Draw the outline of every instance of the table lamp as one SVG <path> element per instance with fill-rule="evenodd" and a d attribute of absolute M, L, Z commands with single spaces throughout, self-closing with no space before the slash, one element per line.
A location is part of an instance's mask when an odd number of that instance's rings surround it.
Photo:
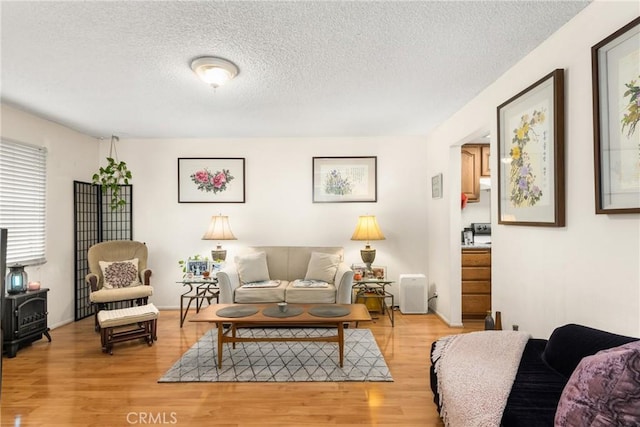
<path fill-rule="evenodd" d="M 367 241 L 365 248 L 360 251 L 362 260 L 366 265 L 367 272 L 371 272 L 371 265 L 375 259 L 376 250 L 371 248 L 369 242 L 373 240 L 385 240 L 385 237 L 379 227 L 375 216 L 371 215 L 367 215 L 363 216 L 359 216 L 358 222 L 355 230 L 350 240 Z"/>
<path fill-rule="evenodd" d="M 208 229 L 201 239 L 206 240 L 215 240 L 219 241 L 226 240 L 238 240 L 231 231 L 227 216 L 217 215 L 219 216 L 212 216 Z M 227 251 L 222 248 L 220 243 L 218 241 L 217 247 L 211 251 L 212 261 L 225 261 Z"/>

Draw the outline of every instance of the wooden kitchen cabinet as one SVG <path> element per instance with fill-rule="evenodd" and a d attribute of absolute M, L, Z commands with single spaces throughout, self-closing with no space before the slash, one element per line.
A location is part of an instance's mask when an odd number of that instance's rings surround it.
<path fill-rule="evenodd" d="M 486 312 L 491 310 L 491 250 L 487 248 L 462 249 L 462 315 L 463 319 L 481 319 L 486 316 Z"/>
<path fill-rule="evenodd" d="M 468 145 L 470 144 L 461 146 L 461 190 L 468 198 L 467 202 L 470 203 L 478 202 L 480 198 L 480 191 L 481 155 L 481 150 L 479 145 Z"/>
<path fill-rule="evenodd" d="M 483 177 L 490 177 L 491 173 L 490 164 L 490 145 L 481 145 L 481 170 L 480 175 Z"/>

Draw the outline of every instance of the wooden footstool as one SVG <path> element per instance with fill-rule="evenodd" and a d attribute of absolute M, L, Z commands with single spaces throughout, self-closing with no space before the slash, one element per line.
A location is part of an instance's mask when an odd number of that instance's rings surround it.
<path fill-rule="evenodd" d="M 101 331 L 101 337 L 102 351 L 106 353 L 113 354 L 112 348 L 114 343 L 142 338 L 144 338 L 150 347 L 157 338 L 156 334 L 157 324 L 158 310 L 152 303 L 142 306 L 136 306 L 127 308 L 111 310 L 100 310 L 97 315 L 98 321 Z"/>

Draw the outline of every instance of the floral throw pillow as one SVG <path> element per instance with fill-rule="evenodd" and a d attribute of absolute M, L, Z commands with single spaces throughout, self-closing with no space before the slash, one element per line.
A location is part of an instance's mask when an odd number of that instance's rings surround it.
<path fill-rule="evenodd" d="M 571 376 L 562 393 L 555 416 L 555 427 L 572 426 L 637 426 L 640 418 L 640 340 L 617 347 L 601 351 L 594 355 L 583 358 Z"/>
<path fill-rule="evenodd" d="M 111 262 L 99 261 L 100 266 L 104 280 L 103 286 L 108 289 L 121 288 L 139 285 L 138 264 L 138 258 L 124 261 Z"/>

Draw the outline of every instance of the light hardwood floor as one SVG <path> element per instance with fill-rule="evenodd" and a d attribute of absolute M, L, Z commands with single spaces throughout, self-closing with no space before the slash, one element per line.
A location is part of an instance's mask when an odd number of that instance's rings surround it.
<path fill-rule="evenodd" d="M 2 426 L 135 426 L 154 425 L 210 426 L 442 426 L 430 391 L 428 355 L 431 343 L 440 336 L 483 329 L 481 322 L 467 323 L 465 328 L 450 328 L 435 315 L 403 315 L 397 310 L 394 329 L 387 318 L 360 323 L 359 328 L 371 328 L 395 382 L 249 383 L 185 383 L 160 384 L 156 381 L 212 326 L 187 322 L 180 330 L 178 310 L 161 311 L 158 323 L 158 340 L 151 348 L 139 341 L 115 344 L 113 356 L 102 353 L 99 335 L 93 331 L 93 318 L 69 324 L 51 331 L 52 343 L 44 339 L 20 350 L 12 360 L 4 357 L 0 417 Z"/>

